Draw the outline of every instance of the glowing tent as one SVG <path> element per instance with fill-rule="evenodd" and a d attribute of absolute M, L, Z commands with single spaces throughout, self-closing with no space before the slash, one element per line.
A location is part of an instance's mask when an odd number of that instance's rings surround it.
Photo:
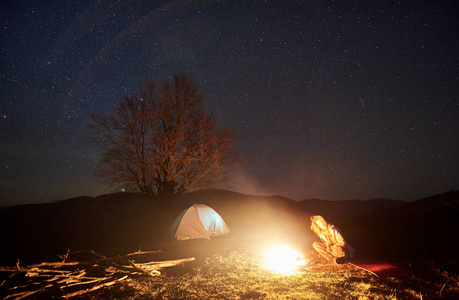
<path fill-rule="evenodd" d="M 214 210 L 208 206 L 201 204 L 195 204 L 180 214 L 180 216 L 175 221 L 172 229 L 175 229 L 174 234 L 174 240 L 201 239 L 211 239 L 209 237 L 223 235 L 229 233 L 229 228 L 219 214 Z"/>

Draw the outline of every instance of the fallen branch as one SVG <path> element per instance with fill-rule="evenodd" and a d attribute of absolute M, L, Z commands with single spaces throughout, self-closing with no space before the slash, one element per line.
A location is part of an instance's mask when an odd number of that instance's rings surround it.
<path fill-rule="evenodd" d="M 133 268 L 146 275 L 152 276 L 155 275 L 159 275 L 161 274 L 157 269 L 149 271 L 146 270 L 136 265 L 133 261 L 129 260 L 127 260 L 128 262 Z"/>
<path fill-rule="evenodd" d="M 99 289 L 105 287 L 113 285 L 128 278 L 128 275 L 125 276 L 116 280 L 98 285 L 95 286 L 90 289 L 82 290 L 75 292 L 67 294 L 63 297 L 68 298 L 69 298 L 85 294 Z"/>
<path fill-rule="evenodd" d="M 63 260 L 60 262 L 47 262 L 26 266 L 19 266 L 19 259 L 15 267 L 0 267 L 0 272 L 7 272 L 12 273 L 9 277 L 2 282 L 0 286 L 0 292 L 6 291 L 6 297 L 2 299 L 21 299 L 43 293 L 49 293 L 55 296 L 58 295 L 65 298 L 69 298 L 81 295 L 108 286 L 118 283 L 132 276 L 161 276 L 160 269 L 179 265 L 194 260 L 194 258 L 190 258 L 162 261 L 152 261 L 145 263 L 136 263 L 132 260 L 127 258 L 135 256 L 139 258 L 151 254 L 159 253 L 161 251 L 139 251 L 116 257 L 108 258 L 91 250 L 73 252 L 67 251 L 66 255 L 59 257 Z M 88 255 L 91 257 L 81 261 L 70 261 L 71 257 L 77 255 Z M 92 286 L 88 288 L 88 284 Z M 14 276 L 14 283 L 12 279 Z"/>
<path fill-rule="evenodd" d="M 187 258 L 183 259 L 171 260 L 164 261 L 148 262 L 150 263 L 138 264 L 145 268 L 149 268 L 158 269 L 170 267 L 175 266 L 188 262 L 192 261 L 196 258 Z"/>

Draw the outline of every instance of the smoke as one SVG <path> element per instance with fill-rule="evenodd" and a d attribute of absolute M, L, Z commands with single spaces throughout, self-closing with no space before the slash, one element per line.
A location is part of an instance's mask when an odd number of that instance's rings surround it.
<path fill-rule="evenodd" d="M 228 185 L 229 189 L 240 193 L 252 195 L 270 195 L 271 193 L 260 185 L 254 175 L 250 173 L 241 167 L 236 167 L 231 170 L 229 175 L 230 181 Z"/>
<path fill-rule="evenodd" d="M 320 155 L 316 155 L 307 156 L 301 155 L 286 157 L 279 157 L 270 164 L 266 165 L 240 167 L 233 170 L 230 174 L 231 181 L 229 187 L 233 190 L 244 194 L 261 195 L 279 195 L 295 200 L 301 200 L 314 198 L 330 200 L 339 200 L 355 198 L 360 198 L 365 199 L 371 197 L 371 192 L 375 189 L 370 189 L 370 185 L 369 181 L 364 174 L 360 174 L 352 163 L 343 159 L 338 157 Z"/>

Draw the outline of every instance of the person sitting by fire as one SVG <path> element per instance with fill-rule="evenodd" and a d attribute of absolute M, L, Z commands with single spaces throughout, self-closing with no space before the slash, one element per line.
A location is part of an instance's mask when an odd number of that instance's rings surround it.
<path fill-rule="evenodd" d="M 328 261 L 332 261 L 339 264 L 345 262 L 349 258 L 353 257 L 355 251 L 353 247 L 348 243 L 344 239 L 339 229 L 332 224 L 327 223 L 322 216 L 319 215 L 311 217 L 311 230 L 320 238 L 321 242 L 313 242 L 313 248 Z"/>

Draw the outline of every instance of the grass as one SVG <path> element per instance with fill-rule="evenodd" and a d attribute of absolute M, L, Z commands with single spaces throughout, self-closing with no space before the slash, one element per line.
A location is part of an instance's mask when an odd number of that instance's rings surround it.
<path fill-rule="evenodd" d="M 281 275 L 263 267 L 263 252 L 267 244 L 258 239 L 241 239 L 229 238 L 209 241 L 195 241 L 172 245 L 165 252 L 176 252 L 173 254 L 185 257 L 196 256 L 195 262 L 182 266 L 164 270 L 161 276 L 150 278 L 143 277 L 133 278 L 118 285 L 85 295 L 82 299 L 459 299 L 459 277 L 443 269 L 429 266 L 412 270 L 416 276 L 402 279 L 390 278 L 379 278 L 365 271 L 347 264 L 339 265 L 326 262 L 311 251 L 306 251 L 305 256 L 309 263 L 304 269 L 288 275 Z"/>

